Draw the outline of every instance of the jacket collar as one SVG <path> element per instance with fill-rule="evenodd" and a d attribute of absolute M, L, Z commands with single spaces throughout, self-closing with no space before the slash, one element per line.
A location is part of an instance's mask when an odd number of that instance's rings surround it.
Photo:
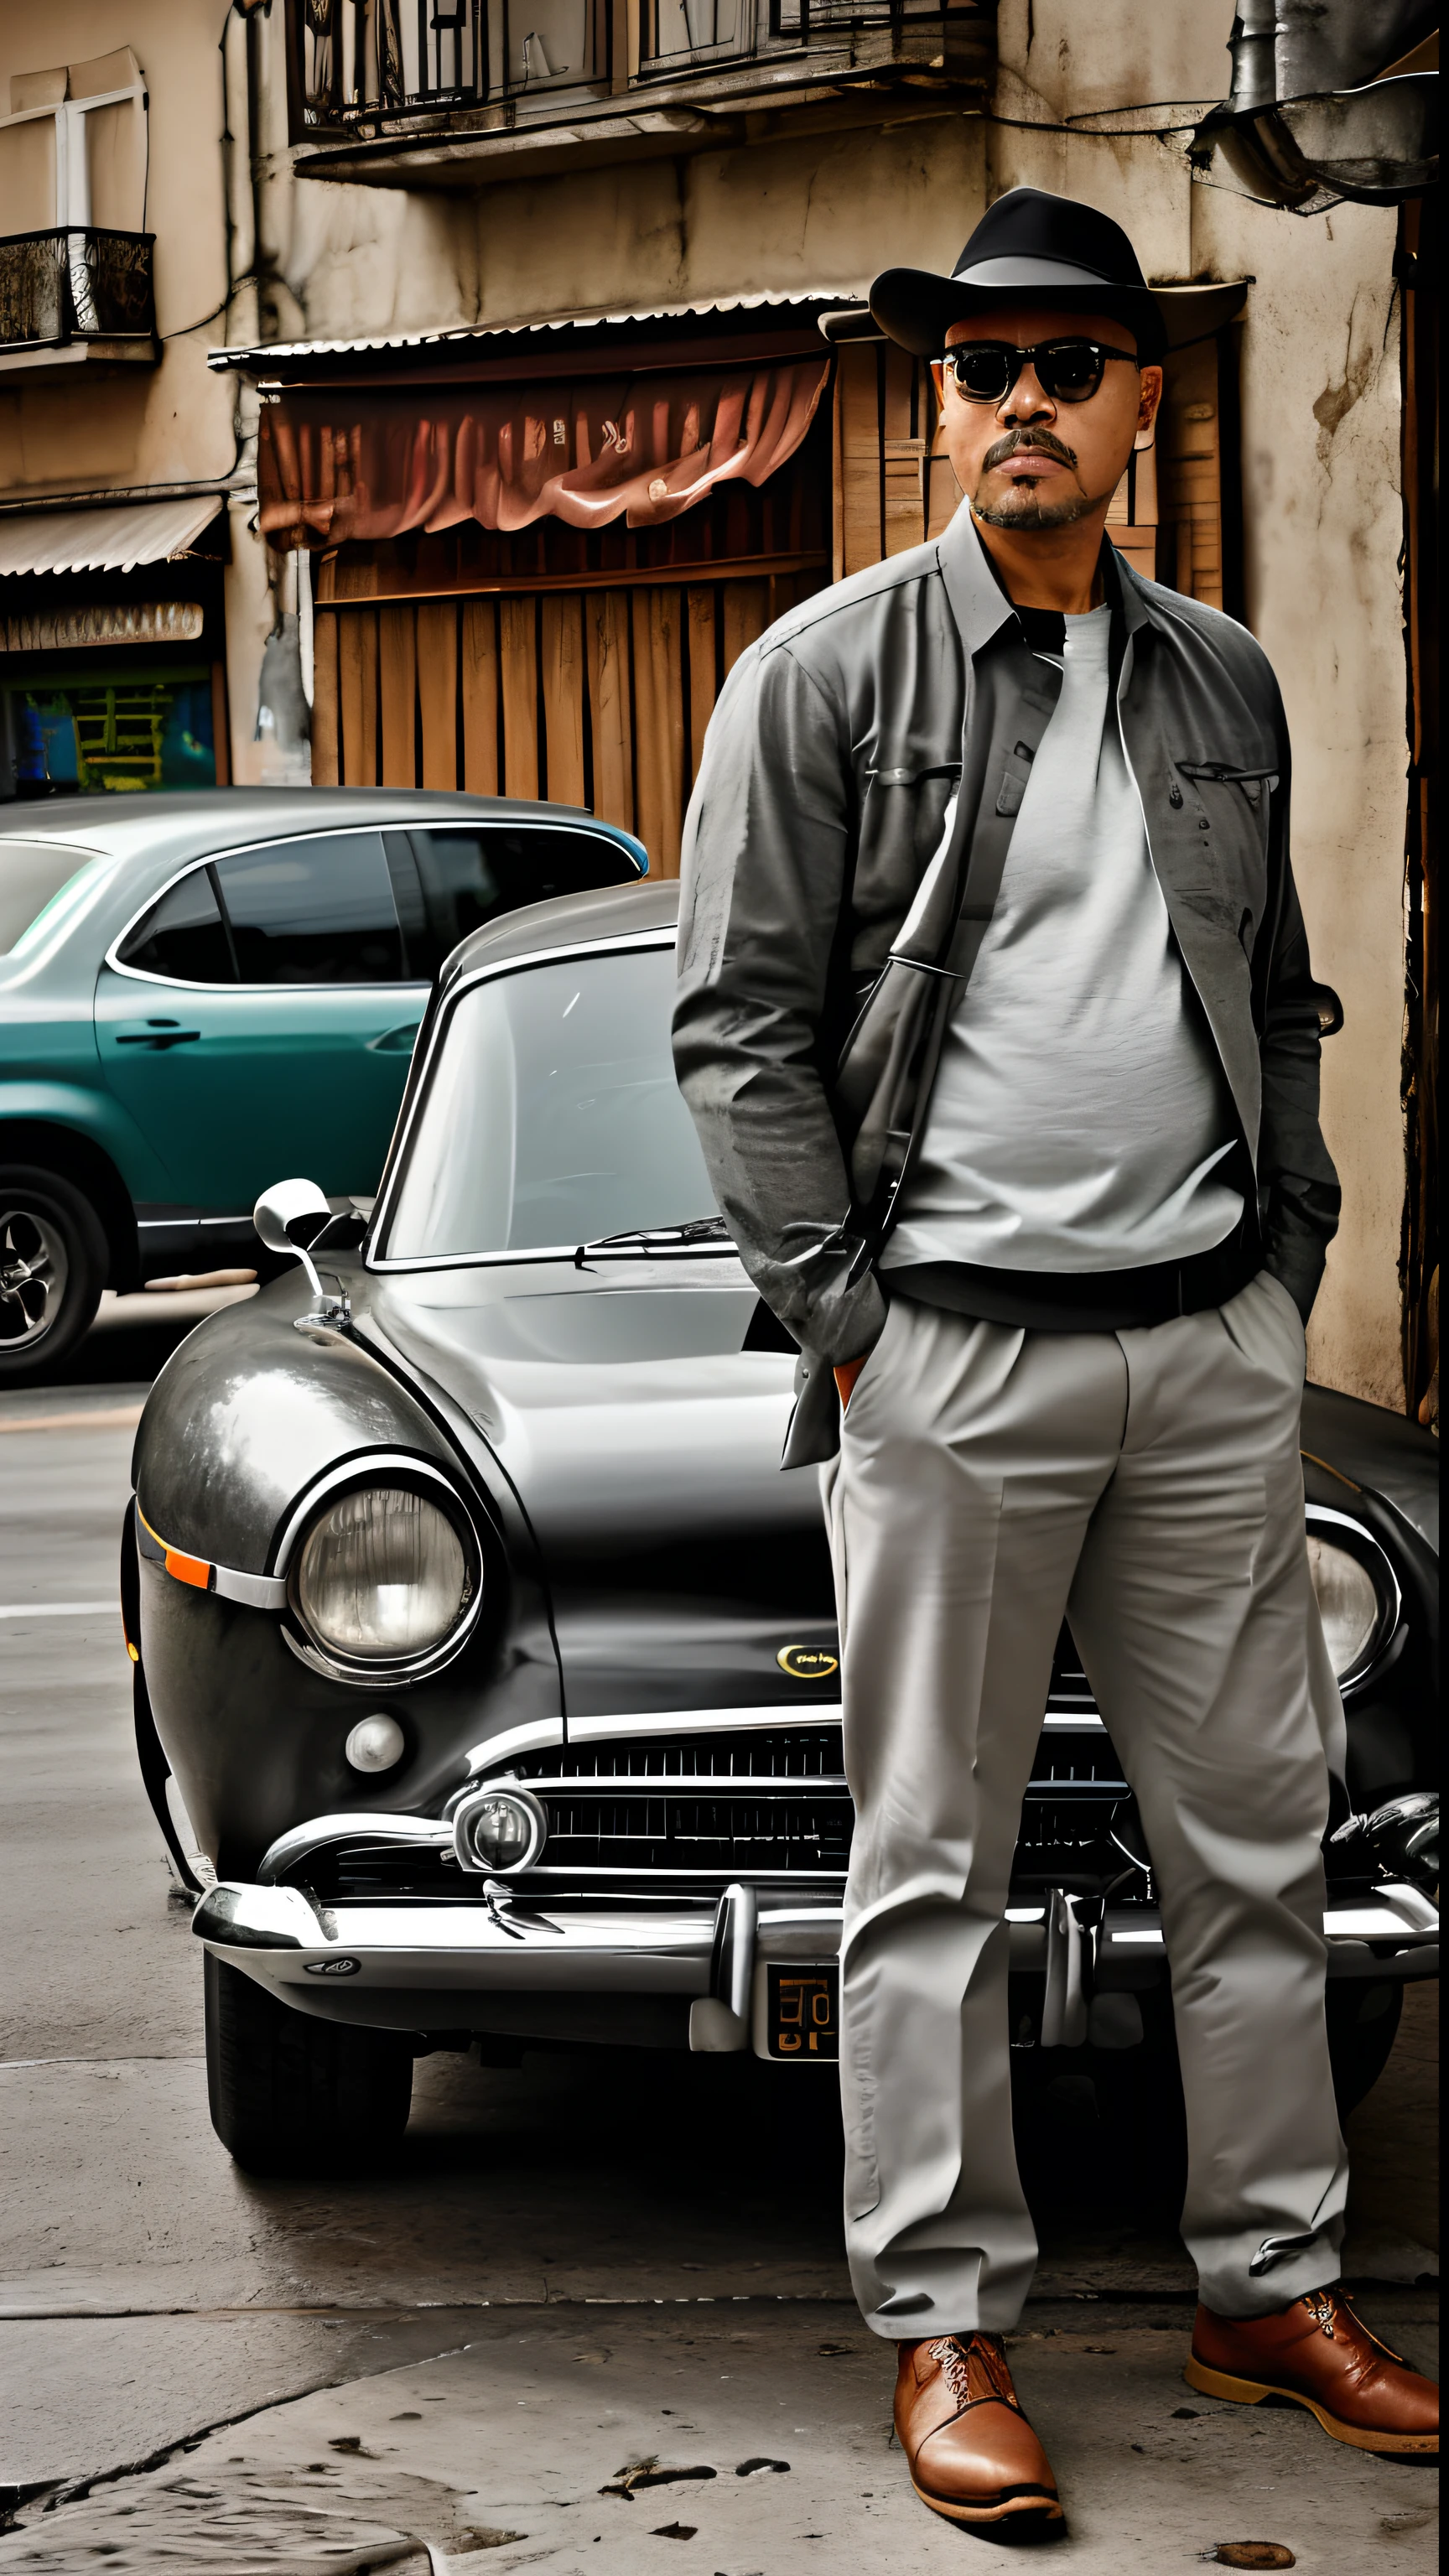
<path fill-rule="evenodd" d="M 974 524 L 969 505 L 964 499 L 937 544 L 938 562 L 951 608 L 969 656 L 973 656 L 1014 620 L 1014 610 L 999 581 Z M 1159 624 L 1147 587 L 1110 541 L 1104 538 L 1102 560 L 1104 596 L 1129 638 L 1142 628 Z"/>
<path fill-rule="evenodd" d="M 968 655 L 973 657 L 1006 625 L 1014 622 L 1014 608 L 1001 586 L 975 528 L 968 501 L 963 499 L 937 546 L 938 561 L 952 612 Z"/>

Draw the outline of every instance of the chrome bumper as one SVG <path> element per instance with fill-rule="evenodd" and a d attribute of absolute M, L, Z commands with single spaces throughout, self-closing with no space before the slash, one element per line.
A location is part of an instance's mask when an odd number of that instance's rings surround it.
<path fill-rule="evenodd" d="M 771 1963 L 825 1963 L 838 1957 L 842 1916 L 839 1903 L 783 1904 L 780 1891 L 734 1885 L 719 1899 L 626 1905 L 530 1897 L 494 1880 L 484 1898 L 457 1904 L 320 1904 L 295 1887 L 222 1882 L 200 1899 L 191 1928 L 209 1949 L 303 2010 L 327 2012 L 327 1993 L 347 1989 L 346 2019 L 366 2021 L 365 1993 L 389 1996 L 393 2020 L 402 1997 L 415 1993 L 435 2017 L 440 1997 L 457 1997 L 459 2020 L 467 2022 L 465 1999 L 503 1993 L 648 1994 L 680 1997 L 691 2002 L 691 2046 L 710 2051 L 762 2047 L 766 1967 Z M 1091 1993 L 1128 1992 L 1155 1984 L 1167 1969 L 1160 1917 L 1149 1907 L 1113 1908 L 1095 1925 L 1076 1899 L 1057 1897 L 1051 1903 L 1008 1908 L 1012 1969 L 1047 1974 L 1047 2042 L 1083 2035 L 1082 2002 Z M 1415 1887 L 1395 1883 L 1359 1903 L 1331 1905 L 1324 1916 L 1329 1976 L 1408 1981 L 1438 1974 L 1438 1908 Z"/>
<path fill-rule="evenodd" d="M 277 1990 L 332 1981 L 397 1990 L 612 1992 L 671 1994 L 691 1998 L 709 1994 L 717 1922 L 726 1905 L 696 1900 L 628 1907 L 607 1902 L 532 1901 L 503 1888 L 495 1898 L 456 1904 L 318 1905 L 297 1888 L 222 1882 L 202 1896 L 191 1929 L 211 1950 Z M 839 1952 L 840 1906 L 772 1907 L 767 1903 L 758 1909 L 753 1947 L 760 1956 L 818 1962 Z"/>

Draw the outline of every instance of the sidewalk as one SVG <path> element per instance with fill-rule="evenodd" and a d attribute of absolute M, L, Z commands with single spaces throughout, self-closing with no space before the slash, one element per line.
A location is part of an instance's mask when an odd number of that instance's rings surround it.
<path fill-rule="evenodd" d="M 892 2357 L 841 2303 L 747 2300 L 502 2309 L 472 2326 L 463 2349 L 272 2408 L 214 2434 L 155 2469 L 38 2512 L 0 2542 L 0 2576 L 170 2576 L 353 2576 L 384 2567 L 408 2576 L 497 2576 L 532 2567 L 560 2576 L 649 2576 L 920 2576 L 992 2565 L 983 2544 L 928 2515 L 912 2498 L 890 2430 Z M 1222 2540 L 1276 2540 L 1309 2576 L 1416 2576 L 1436 2565 L 1433 2470 L 1375 2460 L 1328 2441 L 1299 2409 L 1234 2409 L 1190 2393 L 1179 2376 L 1192 2311 L 1186 2304 L 1074 2302 L 1034 2305 L 1011 2351 L 1023 2397 L 1046 2440 L 1070 2509 L 1071 2539 L 1050 2561 L 1080 2576 L 1183 2576 Z M 1420 2364 L 1431 2364 L 1433 2302 L 1418 2292 L 1367 2293 L 1366 2318 Z"/>

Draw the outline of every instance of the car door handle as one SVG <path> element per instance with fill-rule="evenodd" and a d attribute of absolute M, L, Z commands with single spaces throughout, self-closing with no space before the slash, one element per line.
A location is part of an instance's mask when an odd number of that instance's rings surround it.
<path fill-rule="evenodd" d="M 420 1022 L 398 1025 L 367 1041 L 368 1051 L 392 1054 L 412 1054 L 418 1035 Z"/>
<path fill-rule="evenodd" d="M 130 1033 L 117 1033 L 116 1042 L 119 1046 L 145 1046 L 157 1051 L 163 1051 L 173 1046 L 200 1041 L 202 1034 L 200 1030 L 179 1028 L 173 1023 L 152 1023 L 142 1031 Z"/>

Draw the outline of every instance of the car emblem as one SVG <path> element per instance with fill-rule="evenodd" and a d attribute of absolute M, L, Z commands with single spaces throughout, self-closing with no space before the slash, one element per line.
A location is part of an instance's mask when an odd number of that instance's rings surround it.
<path fill-rule="evenodd" d="M 361 1963 L 356 1957 L 344 1956 L 303 1963 L 305 1973 L 321 1976 L 350 1976 L 360 1973 Z"/>
<path fill-rule="evenodd" d="M 800 1680 L 826 1679 L 839 1670 L 839 1657 L 828 1649 L 791 1643 L 778 1651 L 776 1661 L 781 1670 L 791 1677 Z"/>

